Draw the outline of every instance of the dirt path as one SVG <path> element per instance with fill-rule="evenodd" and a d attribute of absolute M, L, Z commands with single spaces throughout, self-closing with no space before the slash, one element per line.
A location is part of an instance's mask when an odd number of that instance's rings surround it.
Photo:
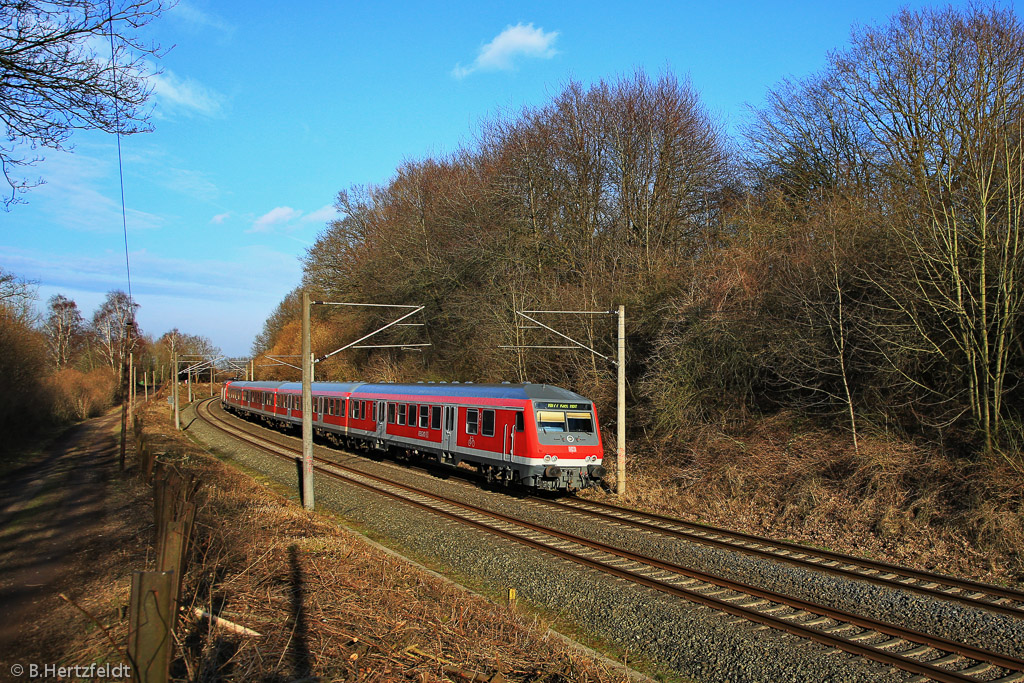
<path fill-rule="evenodd" d="M 105 514 L 106 481 L 117 468 L 118 451 L 112 428 L 120 415 L 115 412 L 71 428 L 60 437 L 38 461 L 14 471 L 0 483 L 0 615 L 0 662 L 17 661 L 26 651 L 25 641 L 35 614 L 54 608 L 60 592 L 68 590 L 67 579 L 88 566 L 103 548 L 102 530 Z"/>

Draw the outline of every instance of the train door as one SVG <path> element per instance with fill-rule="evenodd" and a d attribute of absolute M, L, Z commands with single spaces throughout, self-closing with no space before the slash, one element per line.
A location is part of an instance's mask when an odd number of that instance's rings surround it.
<path fill-rule="evenodd" d="M 457 406 L 444 406 L 442 445 L 444 451 L 452 451 L 456 449 L 457 436 L 455 431 L 457 410 Z"/>
<path fill-rule="evenodd" d="M 387 415 L 387 405 L 386 401 L 377 401 L 376 404 L 377 438 L 384 439 L 386 435 Z"/>
<path fill-rule="evenodd" d="M 511 462 L 516 451 L 516 440 L 522 437 L 524 418 L 524 414 L 522 410 L 517 410 L 511 413 L 512 421 L 506 423 L 502 425 L 503 439 L 502 460 L 506 462 Z"/>

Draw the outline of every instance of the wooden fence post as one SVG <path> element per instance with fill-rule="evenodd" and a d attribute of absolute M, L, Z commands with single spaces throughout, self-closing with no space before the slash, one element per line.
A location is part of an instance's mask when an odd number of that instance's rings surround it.
<path fill-rule="evenodd" d="M 128 655 L 133 667 L 133 681 L 140 683 L 163 683 L 168 680 L 170 659 L 172 651 L 172 624 L 173 620 L 171 596 L 173 572 L 133 572 L 130 605 Z"/>

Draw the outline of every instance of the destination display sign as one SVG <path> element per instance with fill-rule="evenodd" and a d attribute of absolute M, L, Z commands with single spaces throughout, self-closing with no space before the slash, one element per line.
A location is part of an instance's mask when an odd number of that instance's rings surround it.
<path fill-rule="evenodd" d="M 536 402 L 535 405 L 537 409 L 546 410 L 562 410 L 585 411 L 590 411 L 592 407 L 591 403 L 550 402 Z"/>

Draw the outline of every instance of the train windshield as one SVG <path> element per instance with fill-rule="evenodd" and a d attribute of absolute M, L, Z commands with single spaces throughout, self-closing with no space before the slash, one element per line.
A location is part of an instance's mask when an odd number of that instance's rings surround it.
<path fill-rule="evenodd" d="M 594 433 L 593 420 L 590 413 L 584 412 L 566 412 L 568 431 L 573 432 L 579 432 Z"/>
<path fill-rule="evenodd" d="M 538 429 L 544 432 L 581 432 L 594 433 L 593 418 L 589 412 L 574 412 L 539 410 L 537 414 L 537 421 Z"/>

